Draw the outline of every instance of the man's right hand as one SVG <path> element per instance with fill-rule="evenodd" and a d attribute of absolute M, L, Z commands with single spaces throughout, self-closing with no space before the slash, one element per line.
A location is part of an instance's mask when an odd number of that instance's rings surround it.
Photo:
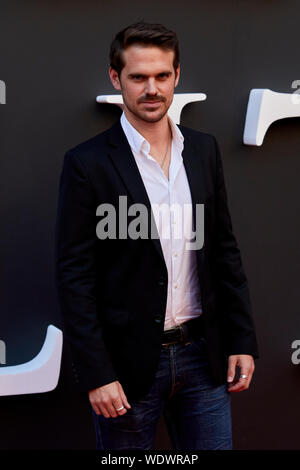
<path fill-rule="evenodd" d="M 117 380 L 113 382 L 105 385 L 98 388 L 93 389 L 88 392 L 90 402 L 93 409 L 97 415 L 103 414 L 104 418 L 116 417 L 125 414 L 131 407 L 128 402 L 125 394 L 121 385 Z M 119 411 L 115 410 L 122 407 L 125 406 Z"/>

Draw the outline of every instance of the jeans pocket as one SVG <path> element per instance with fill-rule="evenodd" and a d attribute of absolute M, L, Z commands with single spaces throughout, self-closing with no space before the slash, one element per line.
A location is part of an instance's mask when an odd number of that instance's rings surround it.
<path fill-rule="evenodd" d="M 118 415 L 117 417 L 112 417 L 106 418 L 102 415 L 99 416 L 99 420 L 102 426 L 110 428 L 121 432 L 125 431 L 130 432 L 141 432 L 143 422 L 142 417 L 138 414 L 131 407 L 126 413 L 122 415 Z"/>

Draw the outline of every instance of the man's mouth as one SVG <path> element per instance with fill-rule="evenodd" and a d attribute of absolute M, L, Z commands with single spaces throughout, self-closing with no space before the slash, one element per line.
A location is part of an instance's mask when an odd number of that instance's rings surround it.
<path fill-rule="evenodd" d="M 161 103 L 163 101 L 161 100 L 144 100 L 139 103 L 150 105 L 156 105 Z"/>

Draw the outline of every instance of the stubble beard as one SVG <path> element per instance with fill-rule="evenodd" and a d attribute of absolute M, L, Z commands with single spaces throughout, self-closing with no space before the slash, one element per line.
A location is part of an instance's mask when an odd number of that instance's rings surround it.
<path fill-rule="evenodd" d="M 149 123 L 153 123 L 158 122 L 163 119 L 166 114 L 167 114 L 169 107 L 165 107 L 159 114 L 154 114 L 158 111 L 155 110 L 151 111 L 147 111 L 139 110 L 138 107 L 138 103 L 136 107 L 131 106 L 124 100 L 124 96 L 123 99 L 125 105 L 131 114 L 136 118 L 145 122 Z M 153 114 L 153 116 L 150 115 Z"/>

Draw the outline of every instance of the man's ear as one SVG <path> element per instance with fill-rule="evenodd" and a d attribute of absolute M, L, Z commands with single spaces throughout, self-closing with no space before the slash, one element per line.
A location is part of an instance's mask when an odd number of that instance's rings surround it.
<path fill-rule="evenodd" d="M 179 63 L 175 72 L 175 88 L 178 84 L 180 75 L 180 65 Z"/>
<path fill-rule="evenodd" d="M 111 67 L 109 69 L 109 74 L 111 82 L 115 89 L 120 91 L 121 90 L 121 86 L 119 76 L 117 71 Z"/>

